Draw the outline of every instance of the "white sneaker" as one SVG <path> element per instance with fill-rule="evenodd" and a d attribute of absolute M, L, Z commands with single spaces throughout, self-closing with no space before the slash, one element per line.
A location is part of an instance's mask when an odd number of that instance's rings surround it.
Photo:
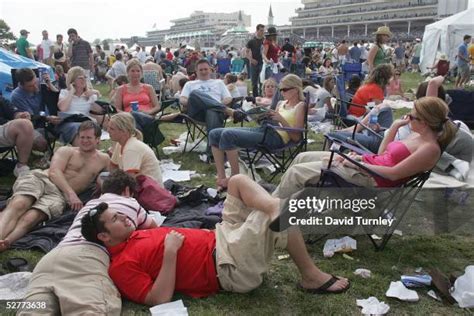
<path fill-rule="evenodd" d="M 18 178 L 20 176 L 30 171 L 30 168 L 26 165 L 21 165 L 19 168 L 19 164 L 17 164 L 14 169 L 13 172 L 14 176 Z"/>

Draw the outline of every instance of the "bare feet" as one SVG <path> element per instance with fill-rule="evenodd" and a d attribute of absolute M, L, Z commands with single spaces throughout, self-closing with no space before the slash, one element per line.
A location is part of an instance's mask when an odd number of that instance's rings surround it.
<path fill-rule="evenodd" d="M 10 245 L 10 244 L 9 240 L 5 239 L 4 240 L 0 240 L 0 253 L 9 249 Z"/>
<path fill-rule="evenodd" d="M 307 279 L 303 278 L 300 283 L 301 287 L 306 290 L 315 290 L 319 288 L 328 282 L 333 276 L 327 273 L 322 273 L 319 277 L 312 279 Z M 349 280 L 343 277 L 337 276 L 337 281 L 335 282 L 324 291 L 329 292 L 334 292 L 338 293 L 349 287 Z"/>

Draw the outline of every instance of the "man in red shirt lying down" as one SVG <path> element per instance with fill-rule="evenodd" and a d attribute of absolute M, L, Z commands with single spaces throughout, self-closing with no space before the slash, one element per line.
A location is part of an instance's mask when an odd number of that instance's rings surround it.
<path fill-rule="evenodd" d="M 256 288 L 262 283 L 264 274 L 268 269 L 275 247 L 286 248 L 302 276 L 298 286 L 300 290 L 316 294 L 325 293 L 342 293 L 350 287 L 348 279 L 333 276 L 318 269 L 308 253 L 300 230 L 295 225 L 282 232 L 274 232 L 269 229 L 269 224 L 279 216 L 280 199 L 272 197 L 263 188 L 246 176 L 236 175 L 230 179 L 223 214 L 223 222 L 218 224 L 215 231 L 201 229 L 159 228 L 137 231 L 131 221 L 124 215 L 110 209 L 105 202 L 82 217 L 82 234 L 89 241 L 106 246 L 111 256 L 109 271 L 110 276 L 124 297 L 135 302 L 152 306 L 170 301 L 175 291 L 196 298 L 212 295 L 221 290 L 242 293 L 248 292 Z"/>

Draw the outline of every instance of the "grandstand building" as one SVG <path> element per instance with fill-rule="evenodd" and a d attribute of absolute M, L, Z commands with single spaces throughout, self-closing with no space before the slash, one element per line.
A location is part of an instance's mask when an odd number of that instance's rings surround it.
<path fill-rule="evenodd" d="M 179 43 L 193 45 L 197 44 L 202 47 L 213 47 L 218 43 L 225 32 L 236 27 L 250 27 L 251 23 L 251 19 L 250 15 L 245 14 L 240 11 L 229 13 L 209 13 L 201 11 L 195 11 L 188 17 L 175 19 L 170 21 L 173 25 L 169 29 L 163 30 L 154 30 L 148 31 L 146 37 L 132 37 L 129 41 L 135 42 L 143 46 L 150 46 L 160 43 L 167 46 L 176 47 Z"/>
<path fill-rule="evenodd" d="M 359 39 L 372 37 L 371 33 L 375 31 L 380 25 L 387 25 L 395 34 L 395 38 L 407 39 L 421 36 L 425 26 L 449 15 L 465 10 L 468 4 L 468 0 L 400 0 L 395 1 L 385 0 L 335 0 L 331 1 L 319 0 L 302 0 L 303 8 L 296 9 L 297 16 L 290 18 L 291 25 L 280 27 L 282 31 L 295 33 L 307 39 L 323 40 L 328 39 L 358 38 Z"/>

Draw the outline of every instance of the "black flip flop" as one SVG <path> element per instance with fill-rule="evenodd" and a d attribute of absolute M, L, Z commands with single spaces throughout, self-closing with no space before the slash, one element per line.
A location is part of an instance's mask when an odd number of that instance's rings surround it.
<path fill-rule="evenodd" d="M 4 266 L 10 273 L 17 272 L 23 272 L 27 271 L 30 272 L 31 268 L 27 260 L 23 258 L 21 258 L 15 257 L 17 258 L 12 258 L 8 259 L 4 265 Z"/>
<path fill-rule="evenodd" d="M 312 289 L 304 288 L 298 281 L 297 286 L 297 288 L 302 291 L 305 292 L 312 294 L 340 294 L 346 292 L 350 287 L 350 281 L 346 287 L 339 290 L 331 291 L 328 290 L 331 286 L 339 280 L 339 278 L 333 275 L 331 275 L 332 277 L 325 283 L 319 287 L 314 289 Z"/>

